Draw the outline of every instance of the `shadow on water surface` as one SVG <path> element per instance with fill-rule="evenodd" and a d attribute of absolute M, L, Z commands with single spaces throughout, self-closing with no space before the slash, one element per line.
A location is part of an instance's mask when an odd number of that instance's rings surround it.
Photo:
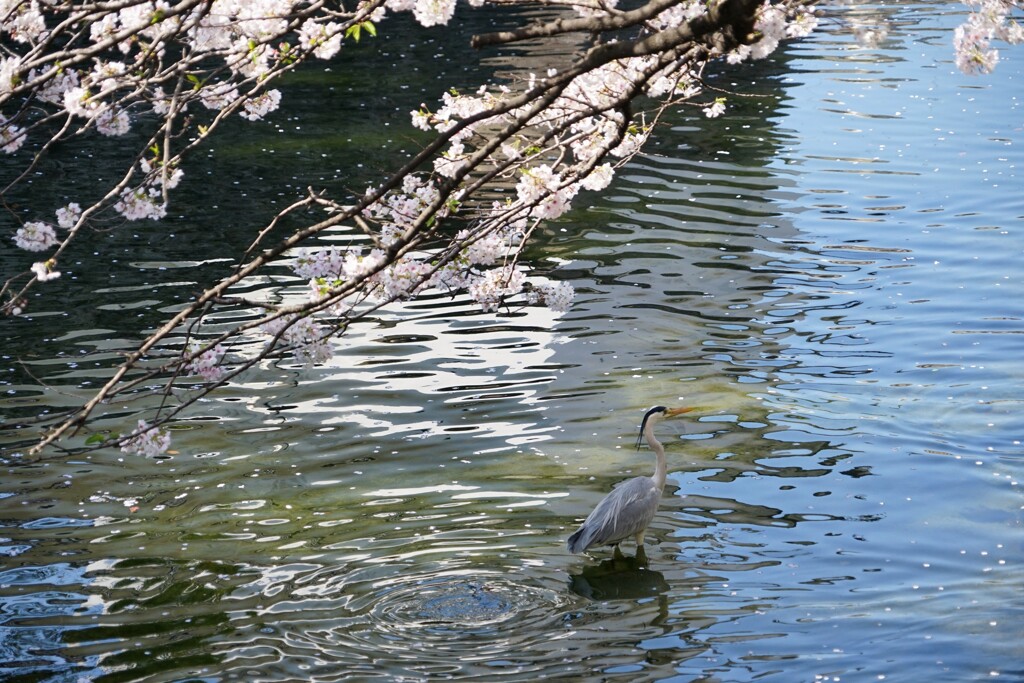
<path fill-rule="evenodd" d="M 655 597 L 667 593 L 671 588 L 662 573 L 651 568 L 649 558 L 642 556 L 633 556 L 617 555 L 596 564 L 586 566 L 577 574 L 570 575 L 570 589 L 579 595 L 590 600 L 604 601 L 613 600 L 635 600 Z"/>

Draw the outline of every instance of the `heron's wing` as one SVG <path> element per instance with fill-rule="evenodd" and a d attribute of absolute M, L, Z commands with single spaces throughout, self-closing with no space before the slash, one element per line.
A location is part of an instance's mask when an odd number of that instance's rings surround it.
<path fill-rule="evenodd" d="M 570 552 L 577 553 L 593 546 L 611 544 L 633 536 L 647 527 L 657 511 L 660 494 L 653 480 L 648 477 L 635 477 L 620 484 L 600 502 L 586 519 L 577 532 L 570 537 L 567 544 Z"/>

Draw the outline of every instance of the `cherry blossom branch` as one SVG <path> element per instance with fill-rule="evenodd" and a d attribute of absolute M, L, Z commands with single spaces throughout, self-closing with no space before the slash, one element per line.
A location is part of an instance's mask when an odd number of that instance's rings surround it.
<path fill-rule="evenodd" d="M 483 87 L 474 95 L 446 94 L 438 111 L 413 112 L 413 123 L 436 135 L 399 169 L 351 204 L 343 205 L 314 190 L 279 213 L 259 233 L 232 274 L 211 285 L 141 342 L 81 408 L 53 426 L 33 449 L 35 453 L 86 426 L 101 405 L 135 395 L 155 378 L 164 384 L 153 422 L 141 421 L 133 431 L 104 439 L 100 445 L 120 444 L 126 451 L 152 454 L 170 442 L 159 426 L 223 383 L 290 348 L 300 362 L 321 362 L 330 355 L 329 339 L 392 302 L 432 290 L 466 292 L 486 310 L 496 310 L 515 298 L 563 310 L 571 304 L 572 287 L 528 276 L 519 261 L 519 245 L 543 222 L 563 215 L 579 192 L 606 187 L 616 168 L 637 153 L 665 108 L 700 95 L 699 75 L 709 59 L 722 55 L 736 61 L 768 55 L 783 37 L 803 35 L 813 24 L 802 2 L 738 0 L 684 3 L 655 0 L 624 13 L 607 3 L 569 3 L 585 16 L 474 38 L 477 47 L 580 31 L 616 35 L 617 41 L 594 44 L 567 67 L 530 80 L 519 90 Z M 267 84 L 313 57 L 335 52 L 343 36 L 383 20 L 385 2 L 367 4 L 350 13 L 328 10 L 322 1 L 304 4 L 278 0 L 287 10 L 273 16 L 245 16 L 243 3 L 181 2 L 174 15 L 152 14 L 149 24 L 138 19 L 157 5 L 141 1 L 86 4 L 57 25 L 65 38 L 0 59 L 0 117 L 4 101 L 34 100 L 59 112 L 62 100 L 71 126 L 63 134 L 116 134 L 129 125 L 128 109 L 147 103 L 162 117 L 148 148 L 104 197 L 75 214 L 68 237 L 59 241 L 44 222 L 25 223 L 14 240 L 26 249 L 45 251 L 60 242 L 51 259 L 32 265 L 36 283 L 56 276 L 56 257 L 109 207 L 128 219 L 161 217 L 187 156 L 232 116 L 259 118 L 278 106 L 281 95 Z M 309 286 L 308 300 L 274 307 L 230 295 L 230 289 L 286 257 Z M 0 122 L 0 144 L 15 149 L 43 126 L 22 107 Z M 315 205 L 332 212 L 256 252 L 287 215 Z M 354 224 L 366 237 L 348 247 L 299 251 L 323 232 Z M 228 307 L 247 310 L 250 319 L 211 336 L 202 329 L 207 314 Z M 410 9 L 423 25 L 448 23 L 454 3 L 416 0 Z M 258 329 L 270 338 L 260 351 L 245 358 L 229 352 Z M 484 205 L 477 195 L 495 185 L 514 187 L 516 193 L 503 204 Z M 106 55 L 118 49 L 145 68 L 127 77 Z M 64 55 L 75 71 L 30 71 L 48 64 L 45 53 Z M 209 118 L 181 118 L 189 104 L 213 110 Z M 205 383 L 182 394 L 177 382 L 198 373 Z M 643 94 L 656 99 L 649 115 L 631 111 Z M 187 130 L 198 133 L 172 151 Z M 57 213 L 63 225 L 70 206 Z M 87 40 L 83 16 L 92 22 Z M 452 235 L 456 223 L 467 226 Z"/>

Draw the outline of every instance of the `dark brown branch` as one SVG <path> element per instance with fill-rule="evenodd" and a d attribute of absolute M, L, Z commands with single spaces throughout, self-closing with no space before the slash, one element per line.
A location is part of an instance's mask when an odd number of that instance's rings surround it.
<path fill-rule="evenodd" d="M 622 29 L 639 25 L 676 4 L 681 0 L 652 0 L 645 5 L 637 9 L 612 15 L 606 15 L 591 17 L 580 17 L 535 23 L 519 29 L 476 35 L 471 38 L 471 46 L 477 49 L 494 45 L 516 42 L 532 38 L 543 38 L 561 34 L 577 32 L 586 33 L 598 33 Z"/>

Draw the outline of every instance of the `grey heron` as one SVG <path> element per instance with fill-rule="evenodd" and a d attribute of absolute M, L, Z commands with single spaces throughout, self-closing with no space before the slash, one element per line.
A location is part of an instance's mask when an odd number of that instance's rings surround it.
<path fill-rule="evenodd" d="M 638 451 L 644 438 L 657 457 L 654 476 L 638 476 L 622 482 L 601 500 L 575 533 L 567 539 L 567 548 L 573 555 L 595 546 L 614 545 L 618 553 L 618 543 L 632 537 L 636 541 L 638 558 L 645 555 L 643 545 L 645 530 L 656 514 L 666 477 L 667 466 L 664 448 L 654 435 L 654 428 L 661 420 L 692 411 L 691 407 L 669 408 L 655 405 L 644 416 L 637 442 Z"/>

